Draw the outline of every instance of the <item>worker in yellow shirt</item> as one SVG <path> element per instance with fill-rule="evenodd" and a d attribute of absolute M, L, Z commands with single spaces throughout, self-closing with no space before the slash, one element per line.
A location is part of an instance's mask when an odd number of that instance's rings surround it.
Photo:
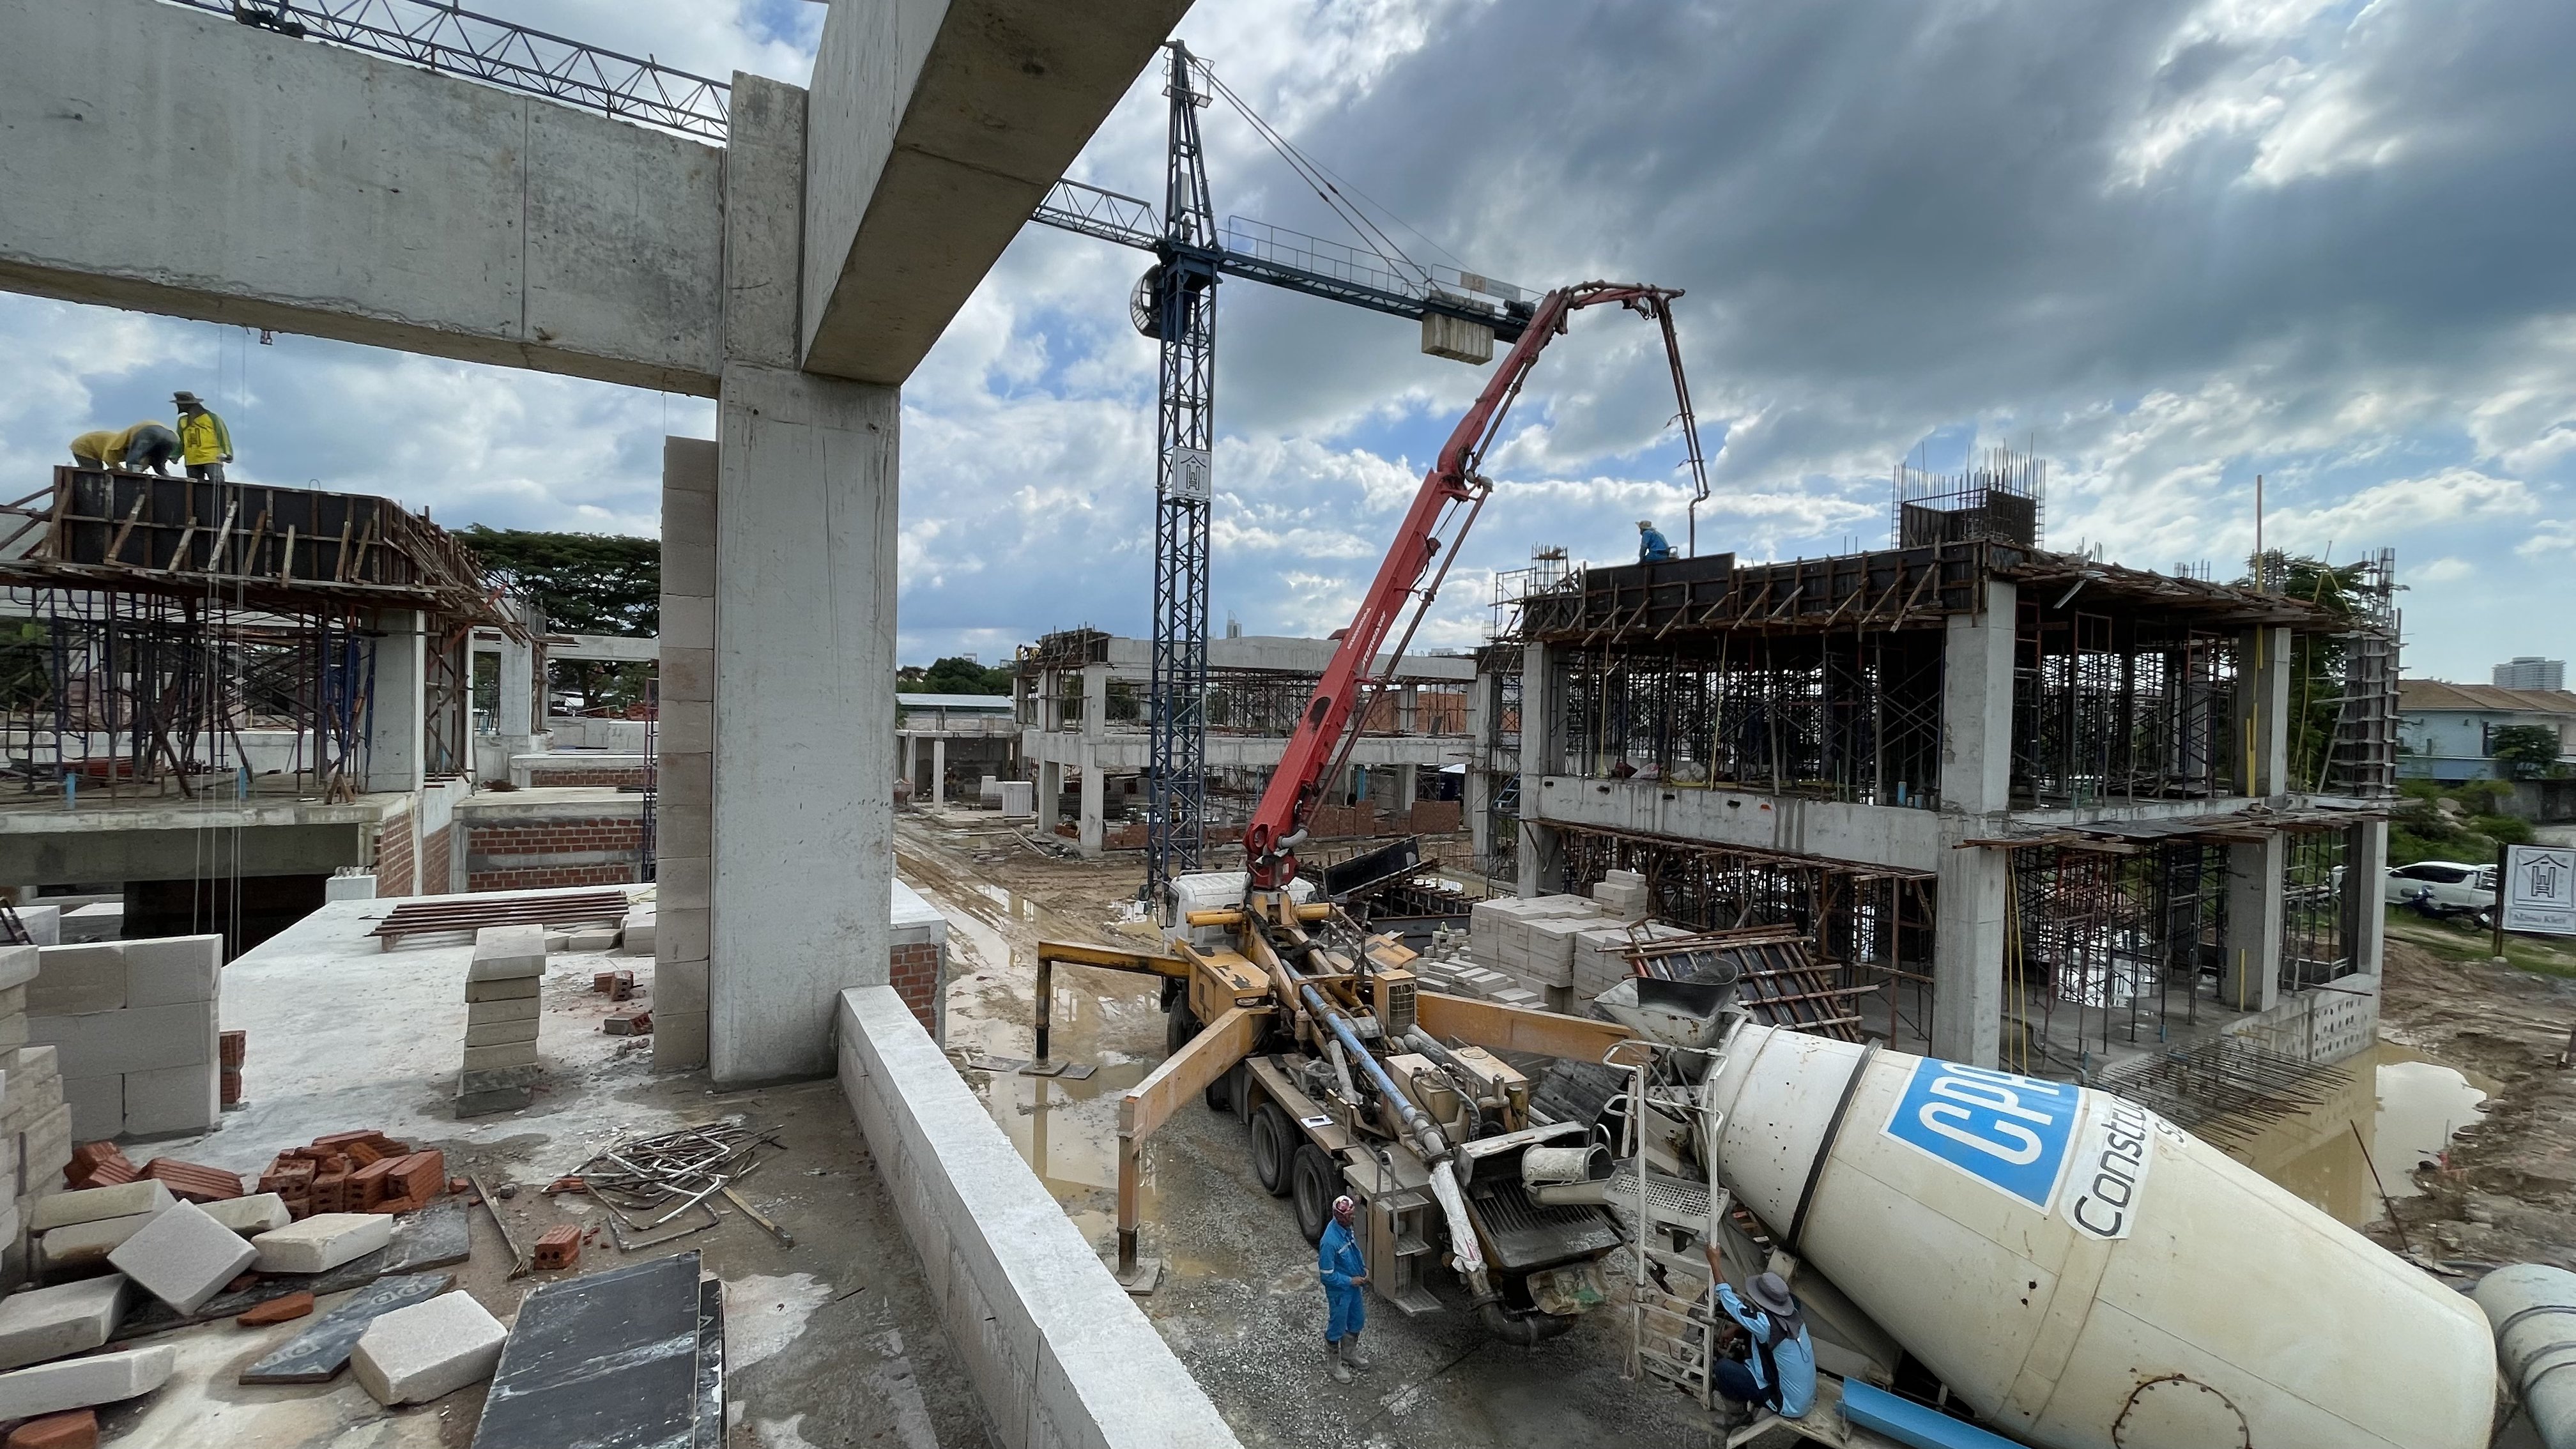
<path fill-rule="evenodd" d="M 167 427 L 147 420 L 123 430 L 96 430 L 81 434 L 71 441 L 75 467 L 137 471 L 145 467 L 167 477 L 169 464 L 182 457 L 181 440 Z"/>
<path fill-rule="evenodd" d="M 182 447 L 185 470 L 188 478 L 219 482 L 225 481 L 224 466 L 234 459 L 228 429 L 220 416 L 207 409 L 195 393 L 182 390 L 173 395 L 179 414 L 178 434 Z"/>

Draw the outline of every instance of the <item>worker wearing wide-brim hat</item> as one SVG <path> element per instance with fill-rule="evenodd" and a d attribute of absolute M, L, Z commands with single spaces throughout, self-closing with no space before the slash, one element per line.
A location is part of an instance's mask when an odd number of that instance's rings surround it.
<path fill-rule="evenodd" d="M 1803 1418 L 1813 1404 L 1816 1386 L 1815 1352 L 1802 1312 L 1785 1279 L 1772 1271 L 1755 1274 L 1741 1298 L 1718 1274 L 1717 1252 L 1708 1250 L 1712 1277 L 1711 1295 L 1717 1307 L 1746 1331 L 1752 1351 L 1748 1360 L 1719 1359 L 1711 1365 L 1711 1387 L 1729 1401 L 1755 1408 L 1766 1408 L 1786 1419 Z"/>
<path fill-rule="evenodd" d="M 191 391 L 175 392 L 173 399 L 179 413 L 178 435 L 182 446 L 182 461 L 189 478 L 218 482 L 225 481 L 225 467 L 234 457 L 228 429 L 221 417 L 205 407 L 201 399 Z"/>
<path fill-rule="evenodd" d="M 1641 534 L 1639 562 L 1669 561 L 1675 557 L 1674 551 L 1665 536 L 1661 534 L 1651 519 L 1642 519 L 1637 523 Z"/>

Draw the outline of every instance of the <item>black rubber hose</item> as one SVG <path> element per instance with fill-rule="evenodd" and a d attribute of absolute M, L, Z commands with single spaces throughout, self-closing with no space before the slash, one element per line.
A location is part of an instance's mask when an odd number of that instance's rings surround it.
<path fill-rule="evenodd" d="M 1533 1347 L 1569 1332 L 1575 1323 L 1572 1317 L 1541 1313 L 1514 1313 L 1498 1299 L 1489 1299 L 1479 1305 L 1479 1315 L 1486 1329 L 1499 1340 L 1518 1347 Z"/>

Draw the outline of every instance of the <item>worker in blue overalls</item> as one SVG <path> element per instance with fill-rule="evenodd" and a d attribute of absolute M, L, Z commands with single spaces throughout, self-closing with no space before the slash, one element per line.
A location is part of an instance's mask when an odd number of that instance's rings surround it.
<path fill-rule="evenodd" d="M 1712 1385 L 1724 1398 L 1752 1409 L 1767 1408 L 1787 1419 L 1803 1418 L 1813 1404 L 1816 1388 L 1816 1364 L 1813 1346 L 1799 1306 L 1781 1275 L 1769 1272 L 1757 1274 L 1748 1283 L 1749 1304 L 1717 1275 L 1717 1253 L 1708 1249 L 1712 1276 L 1711 1295 L 1717 1307 L 1746 1331 L 1751 1351 L 1747 1362 L 1720 1357 L 1711 1366 Z"/>
<path fill-rule="evenodd" d="M 1332 1221 L 1324 1230 L 1318 1242 L 1318 1269 L 1329 1309 L 1326 1337 L 1331 1376 L 1336 1383 L 1352 1383 L 1353 1372 L 1370 1366 L 1360 1355 L 1359 1342 L 1364 1323 L 1363 1287 L 1369 1282 L 1365 1262 L 1352 1228 L 1356 1212 L 1355 1200 L 1346 1195 L 1337 1197 L 1332 1204 Z"/>
<path fill-rule="evenodd" d="M 1639 520 L 1638 525 L 1641 535 L 1639 562 L 1659 562 L 1672 560 L 1675 556 L 1673 549 L 1651 520 Z"/>

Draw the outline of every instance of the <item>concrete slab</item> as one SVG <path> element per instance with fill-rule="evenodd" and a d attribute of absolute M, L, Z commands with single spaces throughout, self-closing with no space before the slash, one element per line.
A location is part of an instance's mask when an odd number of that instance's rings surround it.
<path fill-rule="evenodd" d="M 390 1406 L 428 1401 L 489 1378 L 498 1364 L 509 1331 L 467 1292 L 452 1292 L 417 1305 L 395 1310 L 370 1324 L 351 1355 L 351 1367 L 361 1385 L 380 1402 Z"/>
<path fill-rule="evenodd" d="M 80 1223 L 51 1230 L 36 1239 L 32 1257 L 41 1276 L 52 1279 L 100 1270 L 111 1254 L 161 1214 L 156 1212 Z"/>
<path fill-rule="evenodd" d="M 170 1378 L 178 1360 L 175 1347 L 165 1345 L 65 1360 L 0 1374 L 0 1419 L 17 1419 L 126 1400 L 157 1389 Z"/>
<path fill-rule="evenodd" d="M 251 1244 L 195 1205 L 183 1202 L 152 1217 L 141 1229 L 108 1254 L 109 1262 L 149 1292 L 182 1313 L 192 1312 L 215 1295 L 258 1256 Z"/>
<path fill-rule="evenodd" d="M 0 1300 L 0 1370 L 7 1370 L 95 1348 L 105 1343 L 127 1306 L 129 1282 L 121 1273 L 101 1277 L 14 1294 Z"/>
<path fill-rule="evenodd" d="M 323 1213 L 261 1234 L 250 1241 L 256 1252 L 256 1270 L 263 1273 L 319 1273 L 389 1245 L 394 1226 L 391 1215 L 368 1213 Z"/>
<path fill-rule="evenodd" d="M 468 980 L 481 982 L 543 976 L 546 967 L 545 932 L 542 927 L 531 925 L 486 927 L 478 931 Z"/>
<path fill-rule="evenodd" d="M 201 1205 L 207 1213 L 228 1228 L 246 1237 L 285 1227 L 293 1220 L 283 1199 L 276 1193 L 258 1193 Z"/>
<path fill-rule="evenodd" d="M 125 1184 L 55 1193 L 37 1198 L 27 1216 L 27 1226 L 31 1231 L 42 1232 L 63 1226 L 112 1218 L 152 1215 L 176 1205 L 176 1200 L 158 1179 L 145 1179 Z"/>

